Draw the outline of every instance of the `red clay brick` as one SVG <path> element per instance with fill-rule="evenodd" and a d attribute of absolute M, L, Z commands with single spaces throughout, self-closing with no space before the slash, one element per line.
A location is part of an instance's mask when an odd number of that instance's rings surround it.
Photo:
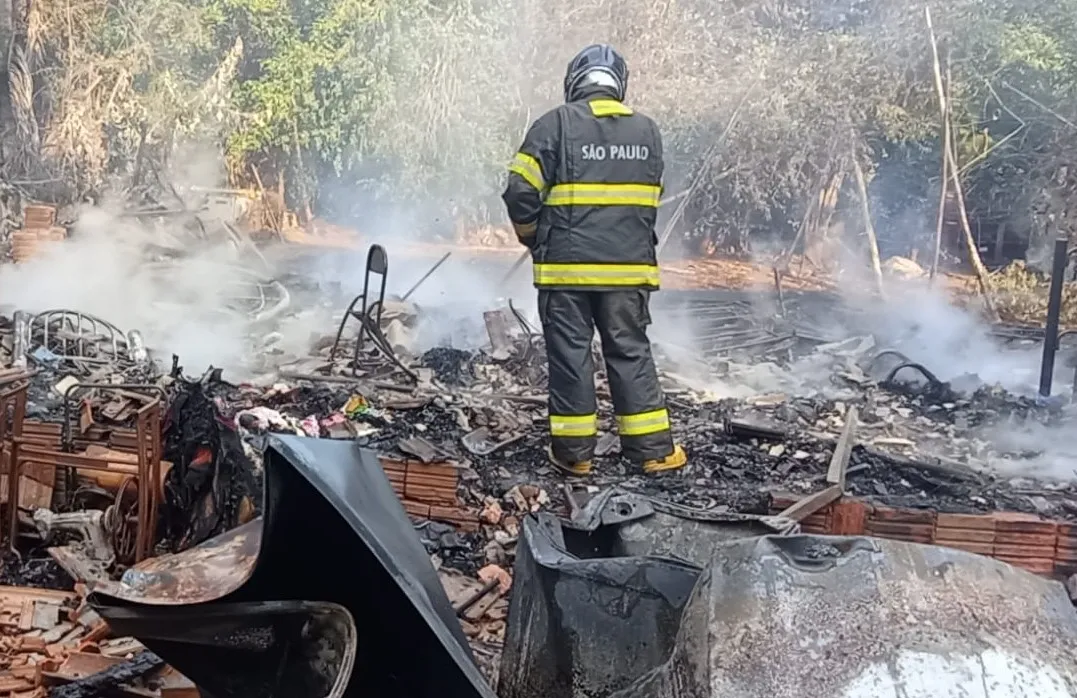
<path fill-rule="evenodd" d="M 994 517 L 990 515 L 980 515 L 958 514 L 938 513 L 936 521 L 939 528 L 948 528 L 995 531 L 996 526 L 996 522 Z"/>
<path fill-rule="evenodd" d="M 995 541 L 997 545 L 1013 545 L 1039 547 L 1055 549 L 1057 540 L 1057 536 L 1052 533 L 1022 533 L 1006 531 L 997 531 Z"/>
<path fill-rule="evenodd" d="M 1001 531 L 1026 533 L 1057 534 L 1057 523 L 1043 519 L 1035 515 L 1012 512 L 998 512 L 994 514 L 996 522 L 996 530 Z"/>
<path fill-rule="evenodd" d="M 829 528 L 831 518 L 826 513 L 816 513 L 811 515 L 810 515 L 801 521 L 802 525 L 806 524 L 823 526 Z"/>
<path fill-rule="evenodd" d="M 430 506 L 423 503 L 403 500 L 402 503 L 406 512 L 410 515 L 422 518 L 429 518 L 430 514 Z"/>
<path fill-rule="evenodd" d="M 853 499 L 843 499 L 831 506 L 831 519 L 829 529 L 833 535 L 861 535 L 865 532 L 868 514 L 868 508 L 863 502 Z"/>
<path fill-rule="evenodd" d="M 473 512 L 463 509 L 451 507 L 432 506 L 430 516 L 431 519 L 454 525 L 458 529 L 469 532 L 479 531 L 480 523 L 477 516 Z"/>
<path fill-rule="evenodd" d="M 902 523 L 909 524 L 923 524 L 934 525 L 935 521 L 935 512 L 931 510 L 921 510 L 875 506 L 869 517 L 871 521 Z"/>
<path fill-rule="evenodd" d="M 463 508 L 435 505 L 431 505 L 430 510 L 430 514 L 431 518 L 442 520 L 457 521 L 463 522 L 468 521 L 478 522 L 478 516 L 473 512 Z"/>
<path fill-rule="evenodd" d="M 887 521 L 869 521 L 866 529 L 866 533 L 873 536 L 913 542 L 930 543 L 933 538 L 934 528 L 929 524 L 911 523 Z"/>
<path fill-rule="evenodd" d="M 1077 550 L 1077 538 L 1073 537 L 1064 537 L 1060 535 L 1057 541 L 1057 547 L 1060 549 L 1073 550 Z"/>
<path fill-rule="evenodd" d="M 1077 550 L 1056 548 L 1054 552 L 1054 557 L 1057 561 L 1067 563 L 1073 563 L 1077 564 Z"/>
<path fill-rule="evenodd" d="M 1053 561 L 1055 557 L 1055 548 L 1048 546 L 1008 545 L 1002 545 L 995 543 L 993 556 L 1001 558 L 1004 557 L 1018 559 L 1049 559 Z"/>
<path fill-rule="evenodd" d="M 406 471 L 407 467 L 407 462 L 403 460 L 393 458 L 386 456 L 379 456 L 379 462 L 382 468 L 387 471 L 392 470 L 402 472 Z"/>
<path fill-rule="evenodd" d="M 443 488 L 414 485 L 410 483 L 405 483 L 404 492 L 407 499 L 435 504 L 439 504 L 450 505 L 456 503 L 456 494 L 455 489 L 449 490 Z"/>
<path fill-rule="evenodd" d="M 935 542 L 948 545 L 952 543 L 962 542 L 966 543 L 985 544 L 989 546 L 995 542 L 996 534 L 995 530 L 985 530 L 946 528 L 937 527 L 935 530 Z"/>
<path fill-rule="evenodd" d="M 457 481 L 459 477 L 459 472 L 457 468 L 451 465 L 443 463 L 431 463 L 409 462 L 407 468 L 409 476 L 413 474 L 445 478 Z"/>
<path fill-rule="evenodd" d="M 1069 538 L 1077 539 L 1077 524 L 1070 522 L 1064 522 L 1058 524 L 1059 535 Z"/>
<path fill-rule="evenodd" d="M 437 489 L 447 491 L 455 492 L 458 484 L 456 481 L 449 481 L 439 478 L 434 478 L 427 476 L 414 476 L 409 473 L 404 480 L 407 487 L 419 487 Z"/>

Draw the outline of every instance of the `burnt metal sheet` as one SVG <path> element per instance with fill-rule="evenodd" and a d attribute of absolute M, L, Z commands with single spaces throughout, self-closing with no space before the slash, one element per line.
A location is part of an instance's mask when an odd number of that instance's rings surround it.
<path fill-rule="evenodd" d="M 718 696 L 737 698 L 1069 698 L 1077 695 L 1077 615 L 1062 585 L 992 559 L 947 548 L 863 537 L 771 536 L 732 542 L 717 548 L 685 608 L 669 660 L 632 685 L 612 694 L 616 698 L 669 698 L 685 696 Z"/>
<path fill-rule="evenodd" d="M 659 556 L 678 559 L 701 567 L 707 563 L 715 545 L 737 539 L 790 532 L 797 524 L 781 516 L 763 516 L 730 512 L 700 510 L 612 488 L 594 497 L 570 520 L 560 522 L 567 529 L 594 532 L 605 526 L 607 530 L 593 539 L 607 546 L 604 557 Z"/>
<path fill-rule="evenodd" d="M 192 680 L 207 694 L 218 697 L 270 698 L 276 696 L 341 698 L 352 676 L 358 646 L 355 619 L 346 608 L 332 603 L 297 601 L 279 601 L 203 605 L 194 607 L 112 608 L 108 618 L 111 629 L 120 635 L 136 637 L 155 653 Z"/>
<path fill-rule="evenodd" d="M 94 591 L 100 595 L 144 605 L 181 605 L 202 604 L 222 599 L 241 587 L 253 573 L 262 541 L 263 519 L 259 517 L 230 531 L 183 552 L 151 558 L 127 570 L 119 581 L 107 581 L 95 585 Z"/>
<path fill-rule="evenodd" d="M 543 696 L 574 696 L 592 698 L 629 685 L 666 661 L 676 639 L 681 611 L 715 547 L 731 540 L 760 536 L 788 529 L 792 523 L 779 518 L 696 510 L 613 488 L 595 496 L 567 522 L 545 513 L 524 520 L 514 570 L 514 586 L 499 682 L 501 698 L 525 698 Z"/>
<path fill-rule="evenodd" d="M 263 518 L 188 551 L 136 566 L 116 585 L 97 586 L 89 600 L 110 624 L 122 614 L 159 619 L 214 608 L 217 604 L 254 603 L 287 600 L 309 600 L 339 604 L 354 616 L 360 641 L 354 669 L 341 696 L 494 696 L 473 662 L 467 640 L 417 534 L 385 476 L 375 454 L 348 442 L 284 436 L 270 438 L 265 457 L 265 502 Z M 208 651 L 190 671 L 174 663 L 168 648 L 145 643 L 198 684 L 226 670 L 226 657 Z M 267 698 L 323 698 L 310 693 L 266 693 Z M 252 693 L 209 691 L 215 698 L 249 698 Z M 168 630 L 153 630 L 165 640 L 171 636 Z"/>
<path fill-rule="evenodd" d="M 599 526 L 589 530 L 569 529 L 550 514 L 541 514 L 524 519 L 514 567 L 514 581 L 498 686 L 500 698 L 580 698 L 606 695 L 613 689 L 626 687 L 666 660 L 673 646 L 682 609 L 699 577 L 699 567 L 686 562 L 656 556 L 618 557 L 616 552 L 618 525 Z"/>
<path fill-rule="evenodd" d="M 546 514 L 524 519 L 498 689 L 502 698 L 595 698 L 676 698 L 717 696 L 732 698 L 1077 698 L 1077 615 L 1062 585 L 995 560 L 947 548 L 863 537 L 757 536 L 721 541 L 699 521 L 666 519 L 616 494 L 576 517 L 576 529 Z M 657 556 L 653 553 L 691 555 L 699 565 Z M 628 534 L 632 527 L 650 527 L 644 535 Z M 712 543 L 705 556 L 700 539 Z"/>

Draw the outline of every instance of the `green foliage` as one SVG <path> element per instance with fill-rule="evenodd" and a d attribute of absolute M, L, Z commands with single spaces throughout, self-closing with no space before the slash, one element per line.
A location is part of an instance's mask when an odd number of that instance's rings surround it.
<path fill-rule="evenodd" d="M 100 128 L 119 126 L 129 135 L 120 153 L 130 160 L 139 128 L 196 137 L 217 128 L 235 171 L 246 177 L 253 163 L 265 174 L 279 170 L 298 199 L 337 187 L 399 203 L 431 202 L 460 214 L 500 218 L 496 198 L 505 164 L 531 120 L 558 102 L 562 67 L 578 47 L 595 40 L 611 40 L 626 54 L 633 73 L 629 102 L 656 119 L 664 130 L 671 192 L 705 169 L 703 192 L 691 204 L 697 234 L 748 227 L 766 231 L 796 226 L 794 210 L 836 172 L 847 171 L 854 146 L 871 144 L 878 168 L 898 163 L 910 170 L 882 181 L 937 178 L 940 123 L 923 3 L 908 0 L 874 3 L 851 0 L 746 0 L 728 3 L 699 0 L 156 0 L 49 2 L 47 40 L 57 71 L 54 109 L 72 148 L 85 148 L 84 106 L 91 103 Z M 930 0 L 944 61 L 950 62 L 957 139 L 974 209 L 1007 206 L 1020 216 L 1033 206 L 1034 191 L 1060 170 L 1077 97 L 1077 0 Z M 996 177 L 1003 170 L 1023 173 L 1000 199 Z M 703 158 L 731 120 L 716 163 L 706 168 Z M 222 74 L 224 99 L 216 103 L 206 96 Z M 69 30 L 68 7 L 76 8 L 78 30 Z M 224 70 L 232 53 L 239 57 L 234 71 Z M 935 195 L 918 186 L 925 207 Z"/>
<path fill-rule="evenodd" d="M 376 66 L 360 57 L 358 49 L 370 25 L 380 20 L 386 8 L 380 0 L 314 0 L 304 3 L 290 3 L 283 0 L 210 0 L 204 10 L 223 46 L 238 34 L 248 49 L 235 91 L 237 109 L 247 117 L 229 139 L 229 156 L 241 160 L 260 153 L 310 151 L 314 156 L 331 162 L 338 171 L 345 165 L 345 153 L 356 151 L 360 121 L 369 103 L 363 99 L 376 73 Z"/>

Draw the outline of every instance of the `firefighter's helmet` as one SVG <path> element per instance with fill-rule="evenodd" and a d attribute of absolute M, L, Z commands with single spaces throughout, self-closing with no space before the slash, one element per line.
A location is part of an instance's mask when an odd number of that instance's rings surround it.
<path fill-rule="evenodd" d="M 602 85 L 615 90 L 617 100 L 623 100 L 627 89 L 629 73 L 625 59 L 609 44 L 594 44 L 583 49 L 569 62 L 564 81 L 565 102 L 576 100 L 581 89 L 589 85 Z"/>

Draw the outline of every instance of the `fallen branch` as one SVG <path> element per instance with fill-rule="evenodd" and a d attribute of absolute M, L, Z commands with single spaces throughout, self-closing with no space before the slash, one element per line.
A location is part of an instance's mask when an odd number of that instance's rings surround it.
<path fill-rule="evenodd" d="M 1007 89 L 1013 92 L 1017 95 L 1045 112 L 1071 128 L 1077 130 L 1077 123 L 1063 116 L 1056 111 L 1045 105 L 1019 89 L 1014 87 L 1003 80 L 1002 85 Z"/>
<path fill-rule="evenodd" d="M 862 444 L 858 446 L 867 454 L 878 459 L 886 461 L 896 466 L 917 470 L 939 476 L 947 477 L 969 482 L 983 482 L 983 478 L 974 470 L 970 467 L 952 460 L 926 454 L 918 454 L 917 460 Z"/>

